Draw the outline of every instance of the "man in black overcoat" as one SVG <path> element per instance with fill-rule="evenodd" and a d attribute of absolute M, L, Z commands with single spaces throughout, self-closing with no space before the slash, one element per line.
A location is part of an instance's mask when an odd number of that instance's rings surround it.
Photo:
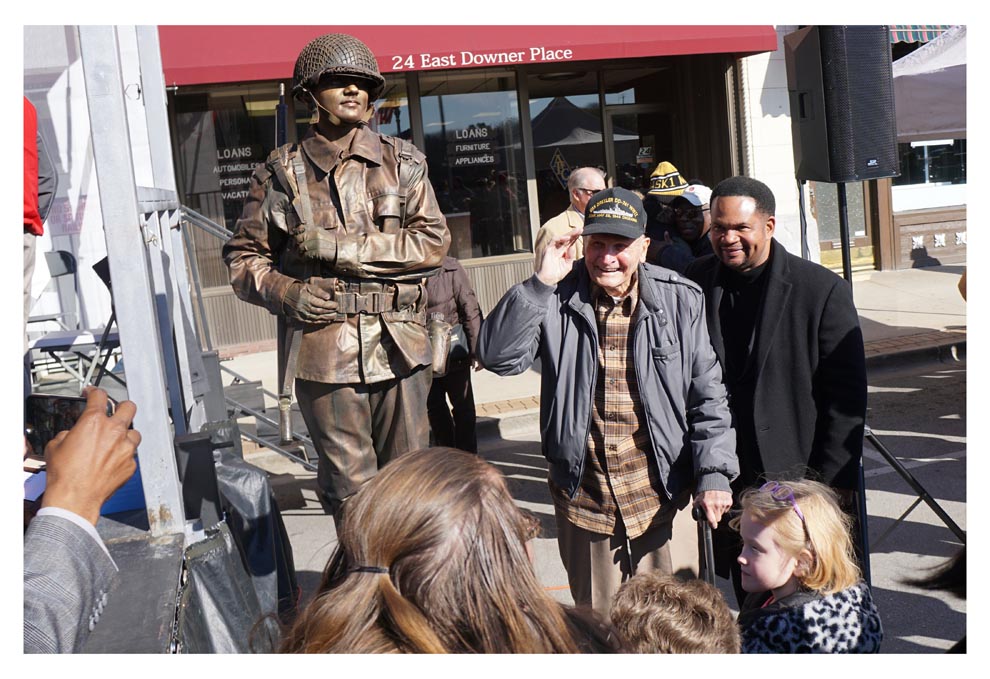
<path fill-rule="evenodd" d="M 710 339 L 722 364 L 737 436 L 737 454 L 742 472 L 732 485 L 735 498 L 746 488 L 771 479 L 810 477 L 835 487 L 847 508 L 851 508 L 859 477 L 859 464 L 862 453 L 867 391 L 863 337 L 849 284 L 827 268 L 788 253 L 773 237 L 775 228 L 775 198 L 766 184 L 747 177 L 732 177 L 721 182 L 711 194 L 711 238 L 714 254 L 693 262 L 684 273 L 703 288 Z M 717 571 L 724 577 L 731 571 L 737 596 L 742 600 L 738 563 L 739 539 L 723 522 L 715 533 Z"/>

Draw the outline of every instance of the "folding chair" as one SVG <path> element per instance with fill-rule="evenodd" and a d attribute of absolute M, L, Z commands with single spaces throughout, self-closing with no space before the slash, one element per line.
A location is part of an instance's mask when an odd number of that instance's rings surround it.
<path fill-rule="evenodd" d="M 93 330 L 83 329 L 68 329 L 50 332 L 29 342 L 29 351 L 37 350 L 46 354 L 52 358 L 80 383 L 80 389 L 91 383 L 98 386 L 103 376 L 109 376 L 120 384 L 126 386 L 123 380 L 106 369 L 113 350 L 119 347 L 119 333 L 113 329 L 116 317 L 113 306 L 107 257 L 93 265 L 93 269 L 111 292 L 111 315 L 98 340 Z M 64 354 L 70 354 L 78 360 L 79 368 L 73 368 L 65 358 Z M 71 267 L 75 266 L 75 260 L 70 253 L 64 253 L 69 258 L 60 258 L 62 262 L 71 262 Z M 96 375 L 97 367 L 101 371 Z M 84 368 L 86 373 L 82 374 Z"/>

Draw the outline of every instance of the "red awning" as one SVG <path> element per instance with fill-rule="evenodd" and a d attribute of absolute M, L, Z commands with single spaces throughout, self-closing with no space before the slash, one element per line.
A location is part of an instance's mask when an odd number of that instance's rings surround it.
<path fill-rule="evenodd" d="M 291 78 L 298 51 L 312 38 L 331 32 L 349 33 L 363 40 L 375 54 L 382 72 L 422 71 L 449 68 L 471 68 L 541 63 L 567 64 L 573 62 L 655 56 L 718 53 L 750 54 L 777 50 L 777 36 L 772 26 L 158 26 L 166 86 Z"/>

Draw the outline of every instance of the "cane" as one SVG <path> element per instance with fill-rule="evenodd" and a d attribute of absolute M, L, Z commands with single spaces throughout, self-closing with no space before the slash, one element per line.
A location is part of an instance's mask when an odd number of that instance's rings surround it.
<path fill-rule="evenodd" d="M 709 584 L 715 586 L 715 580 L 714 555 L 712 530 L 708 522 L 706 513 L 702 507 L 696 505 L 692 509 L 692 516 L 698 523 L 699 546 L 702 550 L 703 556 L 700 575 L 703 580 Z"/>

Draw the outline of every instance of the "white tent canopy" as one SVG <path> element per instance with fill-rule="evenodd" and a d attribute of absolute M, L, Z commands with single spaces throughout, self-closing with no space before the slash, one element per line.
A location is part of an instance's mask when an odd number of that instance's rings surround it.
<path fill-rule="evenodd" d="M 905 142 L 940 139 L 957 139 L 966 137 L 966 26 L 955 26 L 924 46 L 892 64 L 898 142 Z"/>

